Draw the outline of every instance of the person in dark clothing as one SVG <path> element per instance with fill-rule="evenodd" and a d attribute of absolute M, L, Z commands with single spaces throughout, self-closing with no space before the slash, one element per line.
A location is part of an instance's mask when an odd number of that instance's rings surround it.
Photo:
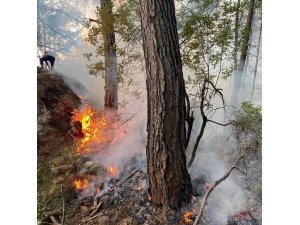
<path fill-rule="evenodd" d="M 48 54 L 48 52 L 45 52 L 43 56 L 43 57 L 40 58 L 40 64 L 43 69 L 44 65 L 44 62 L 46 62 L 46 65 L 52 70 L 54 66 L 55 58 L 55 57 Z M 50 61 L 50 66 L 49 64 Z"/>

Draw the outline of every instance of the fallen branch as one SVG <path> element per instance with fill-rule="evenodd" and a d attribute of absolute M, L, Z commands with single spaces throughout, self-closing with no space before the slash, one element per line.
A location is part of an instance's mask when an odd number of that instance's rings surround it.
<path fill-rule="evenodd" d="M 102 214 L 98 214 L 92 217 L 81 221 L 83 223 L 85 223 L 99 216 L 103 215 L 103 212 Z"/>
<path fill-rule="evenodd" d="M 92 217 L 96 212 L 97 214 L 97 212 L 102 204 L 102 201 L 97 205 L 96 210 L 95 208 L 89 216 L 90 217 Z"/>
<path fill-rule="evenodd" d="M 120 186 L 125 182 L 128 180 L 139 171 L 142 167 L 140 167 L 135 170 L 128 176 L 117 185 Z"/>
<path fill-rule="evenodd" d="M 50 216 L 50 220 L 51 220 L 53 224 L 58 225 L 59 225 L 59 223 L 55 218 L 54 216 Z"/>
<path fill-rule="evenodd" d="M 205 206 L 208 198 L 210 194 L 216 187 L 218 185 L 222 182 L 227 179 L 227 178 L 236 167 L 236 166 L 240 159 L 244 156 L 246 151 L 243 151 L 237 158 L 234 162 L 230 168 L 225 174 L 225 175 L 218 180 L 214 182 L 214 183 L 206 192 L 201 202 L 200 209 L 199 207 L 199 212 L 193 224 L 193 225 L 197 225 L 202 216 L 203 215 Z"/>
<path fill-rule="evenodd" d="M 65 201 L 63 192 L 63 188 L 61 185 L 61 191 L 63 203 L 62 210 L 63 210 L 62 215 L 62 221 L 61 225 L 64 225 L 65 219 Z"/>

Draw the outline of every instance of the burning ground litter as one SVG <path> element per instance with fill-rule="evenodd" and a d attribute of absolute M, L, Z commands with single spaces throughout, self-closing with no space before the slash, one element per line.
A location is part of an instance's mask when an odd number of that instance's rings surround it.
<path fill-rule="evenodd" d="M 148 193 L 148 185 L 145 154 L 146 138 L 145 118 L 137 123 L 132 115 L 122 114 L 117 115 L 97 110 L 82 99 L 82 106 L 68 108 L 68 115 L 69 131 L 59 137 L 66 141 L 66 147 L 57 146 L 46 151 L 48 155 L 39 155 L 38 178 L 38 212 L 39 224 L 52 224 L 61 223 L 64 217 L 64 224 L 163 224 L 167 225 L 176 224 L 193 224 L 198 213 L 199 206 L 204 194 L 216 177 L 199 177 L 199 173 L 192 173 L 197 175 L 192 181 L 194 188 L 192 203 L 183 207 L 179 210 L 171 210 L 158 207 L 152 202 L 152 198 Z M 222 220 L 228 220 L 225 224 L 235 224 L 239 225 L 248 224 L 258 224 L 256 211 L 249 208 L 242 207 L 232 210 L 229 219 L 227 212 Z M 219 188 L 215 190 L 222 194 L 214 194 L 209 198 L 208 205 L 201 222 L 212 225 L 219 224 L 220 218 L 212 218 L 216 211 L 211 209 L 220 209 L 228 207 L 219 197 L 225 196 Z M 47 145 L 48 149 L 57 139 L 53 138 Z M 225 191 L 233 187 L 224 183 Z M 211 175 L 206 167 L 206 174 Z M 235 191 L 238 186 L 234 186 Z M 213 149 L 213 146 L 208 146 Z"/>

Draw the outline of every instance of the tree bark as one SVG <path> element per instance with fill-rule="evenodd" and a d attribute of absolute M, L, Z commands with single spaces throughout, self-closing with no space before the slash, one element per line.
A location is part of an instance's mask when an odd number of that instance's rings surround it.
<path fill-rule="evenodd" d="M 247 55 L 248 48 L 249 46 L 249 42 L 251 31 L 253 17 L 254 11 L 254 6 L 255 0 L 250 0 L 250 3 L 249 10 L 245 27 L 247 34 L 243 42 L 241 52 L 239 66 L 239 72 L 240 70 L 242 75 L 243 74 L 243 70 L 244 68 Z"/>
<path fill-rule="evenodd" d="M 101 0 L 100 18 L 101 18 L 104 47 L 104 53 L 105 75 L 105 105 L 104 103 L 105 108 L 116 109 L 118 108 L 118 92 L 117 69 L 117 61 L 116 48 L 114 28 L 114 20 L 113 16 L 112 11 L 113 4 L 111 0 Z"/>
<path fill-rule="evenodd" d="M 185 144 L 185 109 L 184 84 L 176 23 L 175 13 L 175 9 L 173 0 L 140 0 L 141 18 L 143 45 L 146 67 L 147 101 L 148 118 L 147 125 L 148 136 L 146 149 L 147 159 L 147 167 L 149 179 L 149 193 L 156 204 L 172 208 L 177 208 L 181 206 L 183 202 L 189 202 L 191 195 L 191 181 L 186 167 Z"/>

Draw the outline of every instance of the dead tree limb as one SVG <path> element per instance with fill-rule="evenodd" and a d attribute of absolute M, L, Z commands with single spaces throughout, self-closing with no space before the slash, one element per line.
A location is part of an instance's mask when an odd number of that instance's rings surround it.
<path fill-rule="evenodd" d="M 193 224 L 193 225 L 197 225 L 203 215 L 205 206 L 207 201 L 210 194 L 216 187 L 218 185 L 225 180 L 226 180 L 233 170 L 234 169 L 235 169 L 237 164 L 242 157 L 244 156 L 246 151 L 243 151 L 237 158 L 234 162 L 230 168 L 225 174 L 225 175 L 216 181 L 214 183 L 206 192 L 202 200 L 200 205 L 199 212 Z"/>
<path fill-rule="evenodd" d="M 232 123 L 234 122 L 229 122 L 224 124 L 220 123 L 217 122 L 209 119 L 206 121 L 209 122 L 222 126 L 226 126 L 234 124 Z"/>
<path fill-rule="evenodd" d="M 193 111 L 192 111 L 190 116 L 190 112 L 191 110 L 189 97 L 185 89 L 186 108 L 186 116 L 185 114 L 186 118 L 185 119 L 188 125 L 188 129 L 186 135 L 186 141 L 185 146 L 186 150 L 189 143 L 190 138 L 193 125 L 194 120 Z"/>
<path fill-rule="evenodd" d="M 98 211 L 102 204 L 102 201 L 100 201 L 96 208 L 96 209 L 93 210 L 89 216 L 90 217 L 94 216 Z"/>
<path fill-rule="evenodd" d="M 117 185 L 120 186 L 125 182 L 128 180 L 139 171 L 142 167 L 139 167 L 135 170 L 128 176 L 127 176 L 124 180 L 120 181 L 121 182 Z"/>
<path fill-rule="evenodd" d="M 232 124 L 232 122 L 231 121 L 225 124 L 222 124 L 209 119 L 208 118 L 204 111 L 204 107 L 209 107 L 211 98 L 207 100 L 207 96 L 209 92 L 209 84 L 213 89 L 213 95 L 218 94 L 222 101 L 223 105 L 224 108 L 226 105 L 222 91 L 222 89 L 216 87 L 213 82 L 206 78 L 203 82 L 201 89 L 200 100 L 200 106 L 199 106 L 201 114 L 202 120 L 202 124 L 200 130 L 193 148 L 192 154 L 188 165 L 189 168 L 192 164 L 195 158 L 197 149 L 199 145 L 200 141 L 203 136 L 205 128 L 207 124 L 207 122 L 211 122 L 218 125 L 222 126 L 226 126 Z"/>
<path fill-rule="evenodd" d="M 59 223 L 55 218 L 54 216 L 50 216 L 50 220 L 51 220 L 53 224 L 58 225 L 59 225 Z"/>
<path fill-rule="evenodd" d="M 204 104 L 206 89 L 206 81 L 204 81 L 202 86 L 201 95 L 200 109 L 202 118 L 202 123 L 200 131 L 198 135 L 194 146 L 193 149 L 191 158 L 188 164 L 188 166 L 189 168 L 192 164 L 194 160 L 196 155 L 196 151 L 198 147 L 200 141 L 204 133 L 204 130 L 206 126 L 207 121 L 207 117 L 204 112 Z"/>
<path fill-rule="evenodd" d="M 101 21 L 91 18 L 84 18 L 89 22 L 94 22 L 100 24 L 102 24 Z"/>

